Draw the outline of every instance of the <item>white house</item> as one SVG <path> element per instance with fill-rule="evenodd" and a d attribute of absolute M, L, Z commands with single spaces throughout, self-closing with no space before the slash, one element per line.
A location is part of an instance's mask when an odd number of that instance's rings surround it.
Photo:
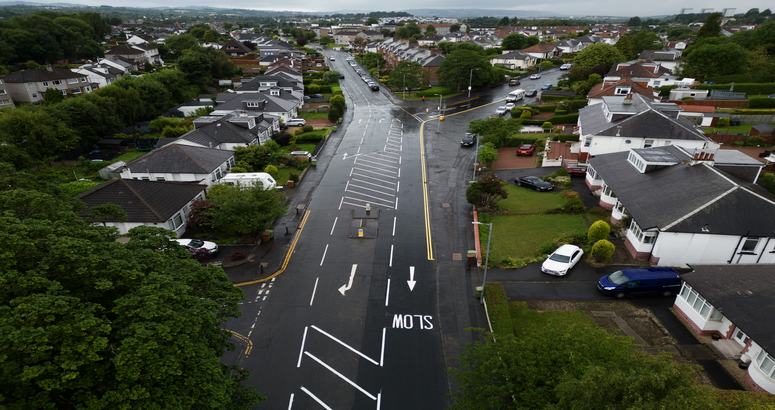
<path fill-rule="evenodd" d="M 775 196 L 755 184 L 763 164 L 734 150 L 710 150 L 688 149 L 672 145 L 652 148 L 634 148 L 627 151 L 604 154 L 590 158 L 586 181 L 592 189 L 601 188 L 600 206 L 612 210 L 612 223 L 616 224 L 629 215 L 632 219 L 626 235 L 625 245 L 636 260 L 647 260 L 653 265 L 674 267 L 701 264 L 775 264 Z"/>
<path fill-rule="evenodd" d="M 120 169 L 120 178 L 139 180 L 195 182 L 203 185 L 210 186 L 217 183 L 235 164 L 234 151 L 208 148 L 183 144 L 168 144 L 130 162 Z"/>
<path fill-rule="evenodd" d="M 157 144 L 157 148 L 169 144 L 175 144 L 196 145 L 201 147 L 224 150 L 233 150 L 237 147 L 259 144 L 263 145 L 271 136 L 274 131 L 279 128 L 279 118 L 273 116 L 232 110 L 216 110 L 205 116 L 198 117 L 194 122 L 194 129 L 177 138 L 171 139 L 163 138 Z M 277 127 L 267 126 L 266 121 L 277 122 Z"/>
<path fill-rule="evenodd" d="M 745 378 L 750 388 L 755 391 L 775 394 L 775 321 L 771 320 L 775 312 L 775 273 L 772 266 L 735 264 L 737 265 L 692 265 L 694 271 L 681 275 L 684 282 L 683 286 L 674 304 L 674 311 L 683 318 L 695 332 L 705 335 L 716 335 L 720 337 L 709 345 L 720 357 L 727 359 L 738 359 L 749 364 Z"/>
<path fill-rule="evenodd" d="M 536 62 L 536 57 L 521 51 L 505 51 L 503 54 L 490 58 L 490 63 L 494 66 L 501 66 L 510 70 L 523 69 L 534 66 Z"/>
<path fill-rule="evenodd" d="M 127 233 L 130 229 L 140 226 L 154 226 L 171 230 L 179 237 L 185 232 L 187 220 L 193 202 L 205 199 L 205 192 L 206 186 L 184 182 L 174 182 L 166 181 L 162 182 L 127 179 L 115 179 L 99 185 L 77 196 L 82 201 L 87 205 L 87 209 L 78 214 L 85 218 L 92 207 L 109 203 L 119 205 L 129 218 L 124 222 L 105 222 L 109 226 L 115 226 L 121 234 Z"/>

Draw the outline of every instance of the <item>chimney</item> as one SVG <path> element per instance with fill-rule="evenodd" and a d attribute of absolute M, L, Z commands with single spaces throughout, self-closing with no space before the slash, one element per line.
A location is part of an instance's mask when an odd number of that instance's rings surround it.
<path fill-rule="evenodd" d="M 631 93 L 628 93 L 626 97 L 624 98 L 623 103 L 623 104 L 627 105 L 631 105 L 633 101 L 633 98 Z"/>
<path fill-rule="evenodd" d="M 53 68 L 51 64 L 47 64 L 46 67 L 47 71 L 52 72 L 53 72 Z"/>
<path fill-rule="evenodd" d="M 692 159 L 689 164 L 693 166 L 702 163 L 707 163 L 712 166 L 715 164 L 714 158 L 715 154 L 711 152 L 700 150 L 695 150 L 692 156 Z"/>

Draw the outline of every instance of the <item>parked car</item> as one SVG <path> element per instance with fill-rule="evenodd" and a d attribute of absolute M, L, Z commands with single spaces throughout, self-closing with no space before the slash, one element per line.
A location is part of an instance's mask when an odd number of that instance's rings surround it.
<path fill-rule="evenodd" d="M 504 106 L 499 106 L 496 110 L 496 114 L 500 116 L 502 116 L 506 114 L 507 110 L 508 109 Z"/>
<path fill-rule="evenodd" d="M 572 66 L 572 64 L 564 64 L 558 69 L 563 70 L 569 70 Z"/>
<path fill-rule="evenodd" d="M 529 77 L 531 80 L 540 79 L 541 77 L 541 75 L 539 74 L 533 74 Z"/>
<path fill-rule="evenodd" d="M 516 106 L 514 102 L 507 102 L 505 106 L 507 110 L 511 110 L 512 109 Z"/>
<path fill-rule="evenodd" d="M 541 90 L 550 90 L 552 88 L 552 84 L 544 84 L 541 88 Z"/>
<path fill-rule="evenodd" d="M 344 74 L 340 74 L 339 78 L 342 79 L 346 78 L 345 77 L 345 75 Z"/>
<path fill-rule="evenodd" d="M 281 123 L 279 123 L 279 129 L 282 130 L 283 130 L 288 128 L 288 124 L 283 122 Z"/>
<path fill-rule="evenodd" d="M 311 94 L 310 97 L 314 99 L 324 98 L 325 97 L 321 94 Z"/>
<path fill-rule="evenodd" d="M 335 56 L 334 58 L 333 56 L 328 59 L 331 61 L 336 61 Z"/>
<path fill-rule="evenodd" d="M 528 97 L 533 97 L 537 96 L 537 91 L 534 89 L 530 89 L 532 90 L 527 90 L 525 96 Z"/>
<path fill-rule="evenodd" d="M 215 254 L 220 250 L 217 244 L 213 242 L 205 241 L 198 239 L 174 239 L 177 243 L 188 248 L 194 249 L 203 248 L 209 250 L 211 254 Z"/>
<path fill-rule="evenodd" d="M 522 187 L 535 189 L 537 191 L 549 191 L 553 190 L 554 186 L 550 183 L 543 180 L 535 176 L 527 176 L 525 177 L 521 177 L 515 178 L 515 184 Z"/>
<path fill-rule="evenodd" d="M 570 269 L 574 267 L 576 263 L 580 260 L 584 253 L 582 249 L 577 246 L 570 244 L 565 244 L 554 251 L 543 263 L 541 267 L 541 271 L 548 274 L 558 276 L 563 276 L 567 274 Z"/>
<path fill-rule="evenodd" d="M 599 279 L 597 286 L 602 293 L 620 298 L 630 294 L 636 294 L 659 293 L 666 297 L 681 291 L 682 281 L 678 273 L 671 268 L 639 268 L 637 269 L 624 269 L 605 276 Z"/>
<path fill-rule="evenodd" d="M 379 91 L 379 87 L 378 84 L 372 82 L 370 83 L 369 84 L 369 88 L 370 86 L 371 91 Z"/>
<path fill-rule="evenodd" d="M 536 149 L 536 148 L 534 144 L 522 144 L 517 150 L 517 156 L 525 155 L 528 156 L 532 156 Z"/>
<path fill-rule="evenodd" d="M 509 80 L 509 86 L 513 86 L 520 85 L 521 83 L 519 79 L 517 78 L 513 78 Z"/>
<path fill-rule="evenodd" d="M 311 97 L 309 96 L 305 96 L 303 97 L 304 101 L 310 101 L 311 99 Z"/>
<path fill-rule="evenodd" d="M 461 141 L 461 146 L 465 147 L 469 147 L 475 145 L 477 140 L 477 138 L 476 134 L 468 133 L 466 133 L 466 134 Z"/>
<path fill-rule="evenodd" d="M 588 166 L 585 164 L 568 164 L 565 168 L 571 176 L 586 176 Z"/>
<path fill-rule="evenodd" d="M 286 122 L 287 125 L 290 126 L 300 126 L 298 127 L 304 126 L 306 125 L 306 121 L 305 119 L 297 118 L 295 119 L 291 119 Z"/>

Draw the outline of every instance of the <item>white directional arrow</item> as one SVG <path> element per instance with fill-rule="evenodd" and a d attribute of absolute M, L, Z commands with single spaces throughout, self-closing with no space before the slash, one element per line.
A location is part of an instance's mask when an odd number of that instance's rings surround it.
<path fill-rule="evenodd" d="M 353 264 L 348 284 L 343 286 L 338 289 L 340 293 L 344 296 L 346 291 L 350 289 L 352 286 L 353 281 L 355 273 L 357 268 L 357 264 Z"/>
<path fill-rule="evenodd" d="M 343 155 L 343 159 L 344 161 L 347 157 L 347 153 L 344 153 Z"/>
<path fill-rule="evenodd" d="M 408 285 L 409 285 L 410 291 L 413 291 L 414 286 L 416 285 L 416 281 L 414 281 L 414 273 L 415 267 L 411 266 L 410 267 L 410 280 L 407 281 Z"/>

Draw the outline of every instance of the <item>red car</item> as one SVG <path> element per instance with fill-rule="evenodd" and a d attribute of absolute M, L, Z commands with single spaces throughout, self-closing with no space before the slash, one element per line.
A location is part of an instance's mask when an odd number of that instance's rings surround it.
<path fill-rule="evenodd" d="M 534 144 L 523 144 L 518 148 L 517 152 L 517 156 L 525 155 L 530 156 L 534 153 L 536 148 Z"/>
<path fill-rule="evenodd" d="M 587 165 L 585 164 L 568 164 L 565 168 L 571 176 L 584 176 L 585 178 L 587 171 Z"/>

